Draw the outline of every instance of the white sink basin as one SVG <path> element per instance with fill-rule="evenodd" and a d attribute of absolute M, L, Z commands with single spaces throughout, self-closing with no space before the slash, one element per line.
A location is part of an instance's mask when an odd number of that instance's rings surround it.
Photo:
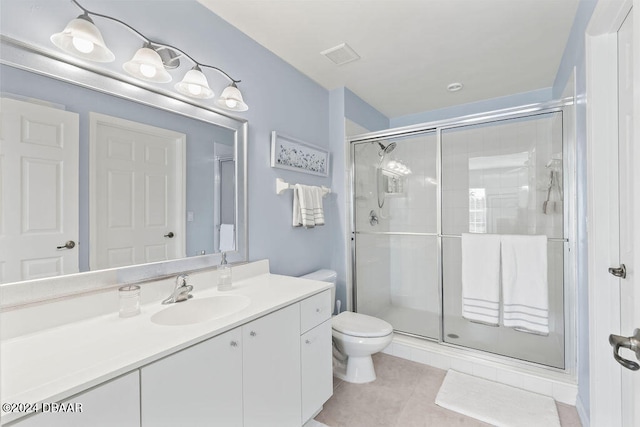
<path fill-rule="evenodd" d="M 235 313 L 247 307 L 250 303 L 250 299 L 242 295 L 220 295 L 211 297 L 201 298 L 194 297 L 194 298 L 183 302 L 175 303 L 169 307 L 155 314 L 151 317 L 151 321 L 159 325 L 176 326 L 193 324 L 227 316 Z"/>

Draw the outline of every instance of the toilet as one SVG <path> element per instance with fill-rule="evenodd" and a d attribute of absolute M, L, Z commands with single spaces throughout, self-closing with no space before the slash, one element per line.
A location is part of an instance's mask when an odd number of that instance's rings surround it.
<path fill-rule="evenodd" d="M 388 322 L 368 315 L 346 311 L 332 317 L 332 332 L 334 348 L 333 357 L 334 375 L 342 380 L 353 383 L 367 383 L 375 380 L 376 376 L 371 356 L 387 347 L 391 343 L 393 336 L 393 328 Z M 335 285 L 331 290 L 332 306 L 335 307 L 335 287 L 337 276 L 335 271 L 323 269 L 302 276 L 302 278 L 332 283 Z"/>

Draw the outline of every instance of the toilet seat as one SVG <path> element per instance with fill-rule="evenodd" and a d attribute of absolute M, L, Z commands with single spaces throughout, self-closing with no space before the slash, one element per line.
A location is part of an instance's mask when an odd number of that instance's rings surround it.
<path fill-rule="evenodd" d="M 345 311 L 336 316 L 332 320 L 332 328 L 336 331 L 346 335 L 357 337 L 370 338 L 387 336 L 393 332 L 393 328 L 387 321 L 370 316 L 358 313 Z"/>

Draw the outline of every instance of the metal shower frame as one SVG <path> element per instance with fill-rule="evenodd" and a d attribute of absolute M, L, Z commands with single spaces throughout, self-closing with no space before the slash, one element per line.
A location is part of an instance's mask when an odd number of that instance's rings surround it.
<path fill-rule="evenodd" d="M 429 236 L 437 238 L 437 249 L 436 260 L 438 273 L 439 327 L 439 337 L 435 339 L 404 332 L 394 331 L 396 333 L 435 342 L 442 345 L 469 351 L 504 364 L 518 366 L 529 365 L 572 375 L 576 374 L 577 335 L 575 302 L 577 301 L 576 284 L 576 207 L 576 151 L 575 132 L 568 134 L 570 127 L 575 128 L 574 98 L 567 98 L 558 100 L 463 116 L 357 135 L 348 138 L 350 160 L 349 186 L 350 208 L 350 235 L 351 244 L 350 257 L 351 279 L 347 284 L 347 308 L 355 311 L 357 304 L 356 234 Z M 562 112 L 563 144 L 563 187 L 564 191 L 563 216 L 563 238 L 549 238 L 550 241 L 564 241 L 563 293 L 564 297 L 564 369 L 557 368 L 516 359 L 450 343 L 444 341 L 443 298 L 443 278 L 442 239 L 454 236 L 442 234 L 442 132 L 449 129 L 472 125 L 496 122 L 508 119 L 522 118 L 554 112 Z M 361 143 L 382 142 L 391 138 L 417 135 L 435 133 L 437 138 L 436 153 L 436 233 L 402 232 L 370 232 L 356 231 L 355 204 L 355 145 Z"/>

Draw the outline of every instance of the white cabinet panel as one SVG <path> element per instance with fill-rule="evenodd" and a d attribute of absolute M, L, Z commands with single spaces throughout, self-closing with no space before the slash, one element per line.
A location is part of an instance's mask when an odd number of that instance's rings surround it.
<path fill-rule="evenodd" d="M 300 304 L 294 304 L 242 326 L 243 346 L 243 377 L 244 427 L 299 427 L 301 423 L 300 340 Z"/>
<path fill-rule="evenodd" d="M 66 400 L 61 404 L 68 409 L 75 409 L 77 412 L 44 412 L 30 417 L 18 422 L 13 426 L 20 427 L 110 427 L 114 426 L 123 427 L 138 427 L 140 423 L 140 405 L 139 372 L 137 370 Z M 54 406 L 50 404 L 45 410 L 52 411 Z"/>
<path fill-rule="evenodd" d="M 324 322 L 301 336 L 301 356 L 302 412 L 302 423 L 308 421 L 322 406 L 331 396 L 333 392 L 332 365 L 332 344 L 331 319 Z"/>
<path fill-rule="evenodd" d="M 227 427 L 242 426 L 242 359 L 241 330 L 237 328 L 141 368 L 142 411 L 142 427 L 183 426 L 222 426 Z"/>

